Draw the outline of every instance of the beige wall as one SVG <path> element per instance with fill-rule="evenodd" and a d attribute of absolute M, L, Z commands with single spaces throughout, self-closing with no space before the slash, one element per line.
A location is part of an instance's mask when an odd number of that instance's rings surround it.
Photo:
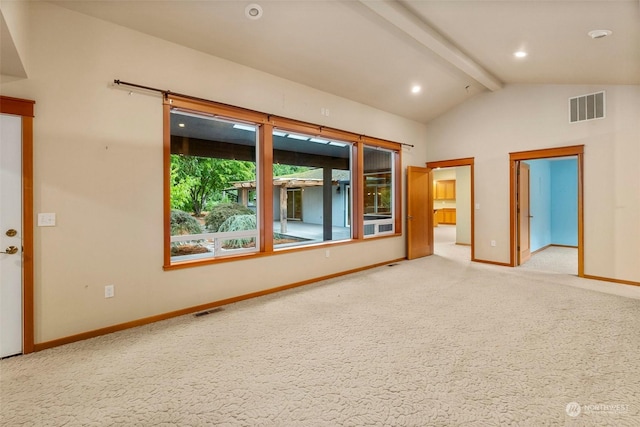
<path fill-rule="evenodd" d="M 471 245 L 471 167 L 468 166 L 455 167 L 456 173 L 456 243 L 460 244 Z"/>
<path fill-rule="evenodd" d="M 331 246 L 329 259 L 325 257 L 325 248 L 167 272 L 163 271 L 162 124 L 161 98 L 156 95 L 133 93 L 111 85 L 114 78 L 170 90 L 300 120 L 415 145 L 402 152 L 403 168 L 407 165 L 425 165 L 425 126 L 354 102 L 216 58 L 42 2 L 29 3 L 28 36 L 29 79 L 2 83 L 2 95 L 36 100 L 34 128 L 35 212 L 56 212 L 58 226 L 35 229 L 35 337 L 39 343 L 176 310 L 404 257 L 405 237 L 379 239 L 358 244 Z M 115 298 L 104 299 L 104 285 L 115 284 Z M 320 115 L 321 107 L 330 108 L 330 117 Z"/>
<path fill-rule="evenodd" d="M 475 212 L 475 254 L 478 259 L 505 263 L 509 262 L 509 153 L 513 152 L 584 144 L 584 164 L 585 274 L 621 280 L 640 281 L 640 161 L 640 86 L 520 85 L 509 85 L 497 92 L 481 94 L 433 121 L 427 127 L 429 146 L 428 161 L 469 157 L 475 157 L 475 202 L 481 205 Z M 570 124 L 568 120 L 568 97 L 606 90 L 607 118 L 600 120 Z M 498 246 L 490 247 L 490 240 L 496 240 Z"/>

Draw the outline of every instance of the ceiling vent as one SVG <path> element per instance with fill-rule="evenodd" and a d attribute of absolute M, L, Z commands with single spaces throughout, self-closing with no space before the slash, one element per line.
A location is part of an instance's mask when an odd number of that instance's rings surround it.
<path fill-rule="evenodd" d="M 569 99 L 569 110 L 570 114 L 569 117 L 571 123 L 604 118 L 605 116 L 605 91 L 574 97 Z"/>

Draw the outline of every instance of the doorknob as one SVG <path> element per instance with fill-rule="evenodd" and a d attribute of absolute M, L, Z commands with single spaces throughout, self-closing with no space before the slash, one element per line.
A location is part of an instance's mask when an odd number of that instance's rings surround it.
<path fill-rule="evenodd" d="M 17 235 L 17 231 L 14 229 L 10 229 L 6 231 L 6 235 L 9 237 L 13 237 Z"/>
<path fill-rule="evenodd" d="M 1 253 L 8 254 L 10 255 L 15 254 L 18 252 L 18 248 L 15 246 L 10 246 L 4 251 L 0 252 Z"/>

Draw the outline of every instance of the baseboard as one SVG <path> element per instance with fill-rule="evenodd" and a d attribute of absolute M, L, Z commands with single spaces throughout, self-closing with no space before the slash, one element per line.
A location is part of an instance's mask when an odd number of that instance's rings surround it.
<path fill-rule="evenodd" d="M 545 246 L 544 246 L 532 252 L 531 251 L 531 255 L 533 255 L 540 252 L 545 251 L 543 250 L 547 249 L 553 245 L 550 244 Z"/>
<path fill-rule="evenodd" d="M 550 244 L 536 250 L 530 253 L 533 255 L 551 247 L 562 247 L 569 248 L 578 249 L 578 246 L 569 245 L 555 244 Z"/>
<path fill-rule="evenodd" d="M 604 281 L 616 283 L 621 284 L 636 286 L 640 286 L 640 282 L 632 281 L 617 279 L 602 277 L 598 276 L 586 275 L 586 274 L 580 277 L 582 277 L 588 279 Z"/>
<path fill-rule="evenodd" d="M 481 263 L 490 264 L 494 265 L 511 267 L 512 265 L 509 263 L 497 262 L 493 261 L 485 260 L 475 258 L 470 261 L 474 262 L 478 262 Z"/>
<path fill-rule="evenodd" d="M 34 351 L 39 351 L 116 332 L 176 317 L 199 312 L 241 301 L 266 295 L 338 277 L 386 265 L 405 260 L 406 258 L 397 259 L 328 275 L 251 293 L 195 306 L 119 324 L 53 340 L 34 344 Z"/>
<path fill-rule="evenodd" d="M 466 246 L 471 246 L 471 244 L 467 243 L 460 243 L 456 242 L 455 244 L 457 245 Z"/>

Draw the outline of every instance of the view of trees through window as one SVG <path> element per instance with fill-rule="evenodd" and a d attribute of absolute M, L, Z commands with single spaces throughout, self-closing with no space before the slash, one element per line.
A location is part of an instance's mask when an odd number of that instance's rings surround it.
<path fill-rule="evenodd" d="M 236 182 L 256 182 L 256 127 L 173 110 L 171 116 L 170 197 L 171 213 L 172 257 L 176 259 L 212 257 L 244 251 L 254 251 L 257 247 L 256 187 L 235 187 Z"/>
<path fill-rule="evenodd" d="M 398 144 L 278 118 L 228 106 L 189 101 L 179 98 L 164 103 L 168 128 L 165 134 L 165 225 L 170 232 L 165 237 L 165 267 L 198 261 L 261 252 L 268 253 L 306 245 L 365 238 L 396 233 L 399 225 L 396 215 L 399 155 Z"/>

